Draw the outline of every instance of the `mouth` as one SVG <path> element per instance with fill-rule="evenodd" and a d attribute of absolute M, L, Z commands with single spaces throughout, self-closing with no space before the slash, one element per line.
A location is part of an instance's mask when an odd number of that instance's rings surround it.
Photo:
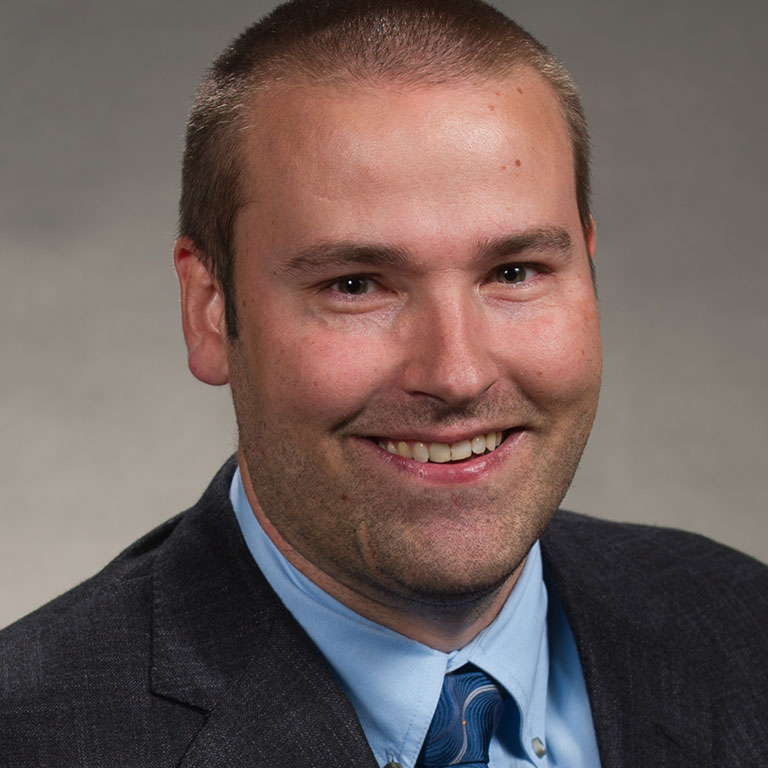
<path fill-rule="evenodd" d="M 509 431 L 492 431 L 472 436 L 452 443 L 448 443 L 413 440 L 405 440 L 383 437 L 371 438 L 381 448 L 391 454 L 422 463 L 459 464 L 480 456 L 491 453 L 497 449 L 508 435 Z"/>

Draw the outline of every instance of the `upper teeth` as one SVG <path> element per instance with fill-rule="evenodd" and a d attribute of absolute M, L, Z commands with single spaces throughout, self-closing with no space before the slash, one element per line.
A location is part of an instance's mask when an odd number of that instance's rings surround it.
<path fill-rule="evenodd" d="M 470 439 L 463 440 L 450 444 L 435 442 L 430 443 L 418 441 L 397 441 L 386 439 L 379 440 L 379 446 L 393 454 L 421 462 L 430 462 L 444 463 L 449 461 L 465 459 L 473 454 L 481 454 L 486 451 L 493 451 L 502 443 L 503 433 L 499 431 L 478 435 Z"/>

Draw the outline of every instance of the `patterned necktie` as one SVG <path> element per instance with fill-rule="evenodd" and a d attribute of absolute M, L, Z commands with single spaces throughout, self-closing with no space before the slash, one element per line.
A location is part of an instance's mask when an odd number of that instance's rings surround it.
<path fill-rule="evenodd" d="M 501 717 L 503 706 L 503 696 L 499 687 L 490 677 L 472 665 L 466 665 L 456 672 L 445 676 L 439 702 L 427 733 L 416 768 L 443 768 L 447 766 L 460 766 L 464 768 L 486 768 L 488 764 L 488 751 L 491 738 Z"/>

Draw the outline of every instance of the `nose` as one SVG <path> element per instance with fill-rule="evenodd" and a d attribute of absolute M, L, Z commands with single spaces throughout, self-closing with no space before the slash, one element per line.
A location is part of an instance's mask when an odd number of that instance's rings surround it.
<path fill-rule="evenodd" d="M 466 405 L 481 395 L 497 381 L 499 373 L 489 327 L 478 298 L 471 296 L 443 296 L 423 300 L 408 320 L 409 327 L 406 336 L 406 363 L 403 370 L 403 386 L 408 393 L 429 396 L 452 406 Z"/>

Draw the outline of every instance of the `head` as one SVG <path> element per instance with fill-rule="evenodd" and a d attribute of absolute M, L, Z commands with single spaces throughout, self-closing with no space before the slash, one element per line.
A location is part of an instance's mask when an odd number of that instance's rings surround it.
<path fill-rule="evenodd" d="M 481 605 L 511 580 L 563 497 L 576 468 L 594 417 L 600 377 L 599 329 L 591 269 L 594 235 L 588 204 L 586 133 L 573 86 L 541 46 L 494 10 L 475 2 L 342 3 L 285 6 L 245 33 L 218 61 L 193 116 L 185 165 L 182 235 L 175 250 L 191 369 L 204 382 L 231 384 L 239 431 L 241 469 L 256 515 L 290 560 L 316 580 L 400 612 L 436 614 Z M 202 120 L 206 90 L 226 81 L 228 118 L 224 119 L 223 95 L 210 95 L 210 115 Z M 206 156 L 207 172 L 195 178 L 193 158 Z"/>
<path fill-rule="evenodd" d="M 590 195 L 590 149 L 586 122 L 578 91 L 566 69 L 543 45 L 505 15 L 480 0 L 328 0 L 321 2 L 294 0 L 277 7 L 273 12 L 244 31 L 215 61 L 198 89 L 187 127 L 180 207 L 180 234 L 191 239 L 199 257 L 219 282 L 226 306 L 226 330 L 234 339 L 238 332 L 236 289 L 233 282 L 235 220 L 249 198 L 242 159 L 243 139 L 251 125 L 261 119 L 256 97 L 290 81 L 307 85 L 399 83 L 402 87 L 500 78 L 525 66 L 547 81 L 560 106 L 572 147 L 575 193 L 584 232 L 591 226 Z"/>

